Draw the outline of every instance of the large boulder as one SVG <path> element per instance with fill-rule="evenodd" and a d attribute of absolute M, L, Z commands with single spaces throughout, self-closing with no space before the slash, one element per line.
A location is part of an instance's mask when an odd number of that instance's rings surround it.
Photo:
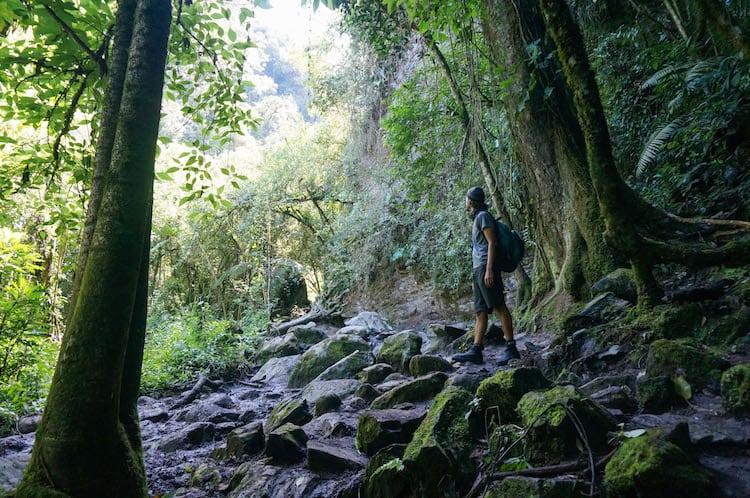
<path fill-rule="evenodd" d="M 687 496 L 697 498 L 716 496 L 713 489 L 711 475 L 701 467 L 679 446 L 664 438 L 662 430 L 651 430 L 638 437 L 626 440 L 606 465 L 604 481 L 608 498 L 626 498 L 644 496 Z"/>
<path fill-rule="evenodd" d="M 691 385 L 698 388 L 713 384 L 719 385 L 722 373 L 729 367 L 729 363 L 725 360 L 704 348 L 700 349 L 675 341 L 661 339 L 651 343 L 645 364 L 646 376 L 651 377 L 665 376 L 672 378 L 684 375 L 685 380 Z"/>
<path fill-rule="evenodd" d="M 403 460 L 407 470 L 414 480 L 412 483 L 413 489 L 421 491 L 421 496 L 444 496 L 450 494 L 451 482 L 459 496 L 465 494 L 472 482 L 475 470 L 474 461 L 468 456 L 473 448 L 471 433 L 466 416 L 473 397 L 467 391 L 457 388 L 449 388 L 439 394 L 405 450 Z M 435 476 L 442 476 L 436 480 Z"/>
<path fill-rule="evenodd" d="M 733 415 L 740 417 L 750 417 L 750 364 L 741 364 L 733 367 L 724 372 L 721 379 L 721 385 L 722 403 L 725 410 Z"/>
<path fill-rule="evenodd" d="M 405 444 L 410 442 L 414 433 L 426 415 L 426 409 L 417 408 L 409 410 L 397 410 L 393 409 L 377 410 L 368 410 L 360 414 L 358 424 L 356 439 L 357 448 L 367 455 L 372 455 L 383 448 L 393 444 Z"/>
<path fill-rule="evenodd" d="M 379 314 L 375 312 L 366 311 L 360 313 L 356 316 L 345 321 L 345 325 L 350 326 L 360 326 L 367 329 L 374 334 L 379 334 L 391 331 L 392 329 L 387 320 Z"/>
<path fill-rule="evenodd" d="M 301 426 L 310 421 L 313 417 L 306 399 L 302 398 L 296 398 L 293 397 L 280 401 L 273 409 L 266 420 L 265 427 L 266 434 L 285 424 L 290 423 Z"/>
<path fill-rule="evenodd" d="M 483 418 L 488 411 L 491 418 L 499 419 L 500 423 L 517 422 L 516 406 L 522 397 L 530 391 L 548 388 L 551 384 L 537 367 L 523 367 L 509 370 L 500 370 L 492 376 L 482 381 L 476 391 L 476 396 L 479 401 L 480 414 Z"/>
<path fill-rule="evenodd" d="M 226 445 L 214 451 L 211 456 L 220 460 L 239 460 L 247 456 L 252 456 L 262 451 L 264 447 L 265 440 L 262 422 L 253 422 L 242 427 L 232 430 L 227 437 Z"/>
<path fill-rule="evenodd" d="M 451 363 L 440 356 L 434 355 L 429 355 L 419 354 L 412 357 L 409 362 L 409 372 L 415 377 L 423 376 L 435 371 L 448 372 L 454 369 Z"/>
<path fill-rule="evenodd" d="M 356 351 L 369 351 L 370 347 L 368 343 L 357 336 L 349 335 L 342 335 L 326 339 L 314 345 L 303 354 L 291 374 L 288 383 L 289 388 L 299 388 L 304 386 L 332 365 Z"/>
<path fill-rule="evenodd" d="M 405 330 L 386 338 L 383 343 L 377 355 L 377 361 L 380 363 L 388 363 L 396 370 L 403 373 L 407 373 L 410 359 L 421 352 L 422 339 L 418 333 L 413 330 Z"/>
<path fill-rule="evenodd" d="M 356 351 L 343 358 L 327 368 L 313 380 L 318 381 L 341 379 L 352 379 L 356 377 L 358 373 L 372 364 L 372 354 L 368 351 Z"/>
<path fill-rule="evenodd" d="M 355 379 L 336 379 L 325 381 L 314 381 L 308 384 L 301 392 L 299 396 L 307 400 L 312 406 L 322 397 L 330 395 L 337 395 L 339 399 L 343 400 L 352 394 L 362 386 L 362 382 Z"/>
<path fill-rule="evenodd" d="M 291 423 L 287 423 L 270 432 L 266 442 L 265 453 L 277 464 L 284 465 L 293 464 L 303 460 L 306 454 L 306 445 L 308 438 L 304 431 L 297 425 Z"/>
<path fill-rule="evenodd" d="M 444 372 L 434 372 L 427 375 L 399 385 L 391 389 L 374 400 L 371 404 L 371 408 L 378 409 L 390 408 L 402 403 L 414 403 L 431 399 L 442 390 L 448 377 Z"/>
<path fill-rule="evenodd" d="M 469 424 L 465 416 L 473 397 L 469 392 L 458 388 L 448 388 L 437 396 L 432 406 L 404 451 L 403 458 L 381 459 L 378 469 L 371 469 L 365 483 L 368 498 L 384 498 L 392 496 L 463 496 L 471 485 L 475 471 L 474 462 L 469 456 L 473 447 Z"/>
<path fill-rule="evenodd" d="M 580 455 L 577 441 L 584 437 L 579 433 L 579 429 L 585 430 L 585 437 L 590 448 L 594 453 L 607 449 L 607 433 L 615 429 L 617 424 L 613 417 L 599 405 L 576 391 L 573 386 L 558 386 L 546 391 L 532 391 L 524 395 L 518 403 L 517 409 L 522 425 L 527 429 L 527 436 L 524 440 L 524 454 L 527 461 L 533 465 L 546 465 L 558 463 L 563 460 Z"/>
<path fill-rule="evenodd" d="M 272 358 L 277 358 L 287 356 L 298 355 L 302 353 L 303 348 L 296 337 L 290 332 L 283 336 L 274 336 L 266 338 L 260 345 L 256 351 L 254 357 L 256 363 L 262 365 Z"/>

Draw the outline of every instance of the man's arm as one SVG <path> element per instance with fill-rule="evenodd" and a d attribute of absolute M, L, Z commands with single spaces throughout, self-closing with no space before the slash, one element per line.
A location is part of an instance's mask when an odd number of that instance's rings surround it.
<path fill-rule="evenodd" d="M 498 247 L 498 234 L 495 227 L 484 227 L 483 233 L 488 243 L 488 253 L 486 269 L 484 280 L 485 284 L 488 288 L 493 286 L 494 281 L 494 264 L 496 256 L 496 252 Z"/>

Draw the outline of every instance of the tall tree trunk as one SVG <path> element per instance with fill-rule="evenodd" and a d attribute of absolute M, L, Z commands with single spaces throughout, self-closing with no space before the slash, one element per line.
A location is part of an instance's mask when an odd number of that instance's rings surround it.
<path fill-rule="evenodd" d="M 122 97 L 116 111 L 104 112 L 102 129 L 114 126 L 116 130 L 107 171 L 102 186 L 100 204 L 87 215 L 95 217 L 84 265 L 76 270 L 82 273 L 43 417 L 38 429 L 31 460 L 16 493 L 18 497 L 60 496 L 83 497 L 147 497 L 147 489 L 136 406 L 144 338 L 154 165 L 170 17 L 170 2 L 166 0 L 137 0 L 125 72 L 111 71 L 108 78 L 124 78 Z M 118 26 L 131 11 L 132 2 L 121 0 L 118 12 Z M 112 104 L 116 92 L 110 91 L 108 105 Z M 118 86 L 118 82 L 110 81 L 110 90 Z M 100 140 L 106 140 L 110 133 L 102 133 Z M 118 40 L 122 44 L 128 37 L 123 34 Z M 112 49 L 121 54 L 122 45 Z"/>
<path fill-rule="evenodd" d="M 647 304 L 654 302 L 659 296 L 659 289 L 652 273 L 653 260 L 651 255 L 642 249 L 642 242 L 633 218 L 639 214 L 649 211 L 637 195 L 629 189 L 620 176 L 613 159 L 610 138 L 597 85 L 584 46 L 581 34 L 564 0 L 540 0 L 540 5 L 547 22 L 547 29 L 557 45 L 559 58 L 571 90 L 579 124 L 583 134 L 589 172 L 606 228 L 605 235 L 612 247 L 616 247 L 631 263 L 635 274 L 639 300 Z"/>
<path fill-rule="evenodd" d="M 543 264 L 536 265 L 535 286 L 541 281 L 555 282 L 555 291 L 564 288 L 576 299 L 588 298 L 593 283 L 615 267 L 615 257 L 603 239 L 604 224 L 589 174 L 583 136 L 568 97 L 569 93 L 554 61 L 544 59 L 553 50 L 547 43 L 543 16 L 534 2 L 510 2 L 491 0 L 485 4 L 481 21 L 494 66 L 507 68 L 514 82 L 502 99 L 510 124 L 513 152 L 520 163 L 530 195 L 527 208 L 534 227 L 534 238 Z M 540 57 L 532 63 L 529 49 L 535 46 Z M 543 290 L 550 287 L 539 285 Z"/>

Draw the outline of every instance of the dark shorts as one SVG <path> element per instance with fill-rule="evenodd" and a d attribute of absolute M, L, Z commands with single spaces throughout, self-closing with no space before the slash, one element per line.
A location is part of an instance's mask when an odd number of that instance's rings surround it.
<path fill-rule="evenodd" d="M 489 288 L 484 284 L 484 278 L 486 266 L 473 269 L 473 286 L 474 308 L 475 313 L 484 312 L 491 313 L 493 309 L 498 309 L 505 305 L 504 294 L 504 288 L 500 270 L 496 270 L 495 273 L 493 286 Z"/>

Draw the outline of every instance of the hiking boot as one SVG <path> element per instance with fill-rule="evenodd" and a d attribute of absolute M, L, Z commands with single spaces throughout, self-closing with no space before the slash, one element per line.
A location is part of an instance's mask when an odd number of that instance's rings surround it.
<path fill-rule="evenodd" d="M 483 363 L 483 353 L 482 355 L 483 345 L 474 343 L 467 352 L 459 354 L 454 355 L 452 358 L 453 361 L 460 362 L 469 362 L 477 364 Z"/>
<path fill-rule="evenodd" d="M 516 344 L 514 340 L 506 341 L 506 346 L 505 350 L 498 360 L 498 366 L 504 366 L 508 364 L 510 360 L 515 359 L 519 359 L 520 355 L 516 347 Z"/>

